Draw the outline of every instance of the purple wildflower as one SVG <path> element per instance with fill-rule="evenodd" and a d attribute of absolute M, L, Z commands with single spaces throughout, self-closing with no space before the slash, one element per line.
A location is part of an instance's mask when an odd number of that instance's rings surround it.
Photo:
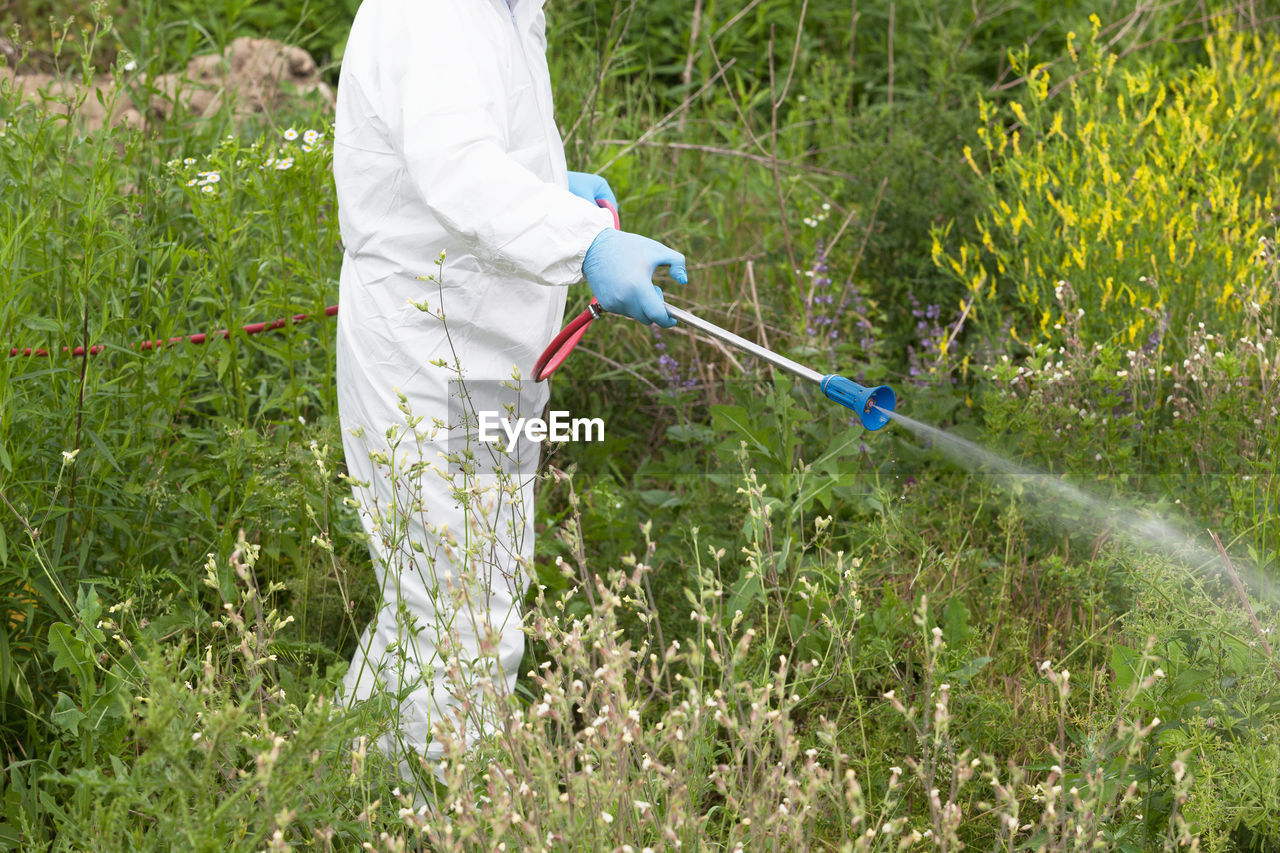
<path fill-rule="evenodd" d="M 833 350 L 839 339 L 839 331 L 837 321 L 839 312 L 832 309 L 834 300 L 825 244 L 820 239 L 816 247 L 813 261 L 808 272 L 811 283 L 805 300 L 806 318 L 806 334 L 811 338 L 826 342 L 826 349 Z"/>
<path fill-rule="evenodd" d="M 666 344 L 662 337 L 660 328 L 652 326 L 652 333 L 655 339 L 655 347 L 659 353 L 657 364 L 660 373 L 666 385 L 666 393 L 670 396 L 675 396 L 679 390 L 693 387 L 696 383 L 696 373 L 691 368 L 690 375 L 686 378 L 682 377 L 679 362 L 668 352 Z M 698 363 L 696 357 L 690 367 L 695 369 Z"/>

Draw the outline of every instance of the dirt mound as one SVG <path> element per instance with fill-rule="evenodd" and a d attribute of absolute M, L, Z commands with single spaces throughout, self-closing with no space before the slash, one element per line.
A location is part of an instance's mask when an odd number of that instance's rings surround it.
<path fill-rule="evenodd" d="M 190 60 L 185 75 L 165 75 L 157 79 L 157 89 L 165 95 L 160 100 L 167 102 L 166 116 L 180 103 L 195 115 L 208 115 L 220 109 L 229 95 L 235 114 L 239 116 L 274 112 L 292 98 L 316 95 L 331 107 L 334 97 L 329 87 L 321 81 L 317 64 L 307 51 L 272 40 L 243 37 L 235 40 L 222 55 L 203 55 Z"/>
<path fill-rule="evenodd" d="M 0 80 L 11 79 L 15 87 L 30 99 L 42 101 L 47 108 L 61 114 L 74 113 L 90 131 L 108 124 L 140 125 L 148 121 L 168 118 L 178 112 L 201 117 L 211 115 L 228 104 L 237 117 L 272 113 L 299 99 L 317 100 L 331 108 L 334 99 L 331 89 L 321 79 L 317 64 L 305 50 L 268 39 L 238 38 L 223 53 L 198 56 L 190 61 L 184 74 L 164 74 L 150 81 L 126 78 L 124 91 L 117 91 L 117 81 L 107 74 L 86 85 L 78 81 L 60 80 L 46 74 L 15 74 L 12 68 L 0 68 Z"/>

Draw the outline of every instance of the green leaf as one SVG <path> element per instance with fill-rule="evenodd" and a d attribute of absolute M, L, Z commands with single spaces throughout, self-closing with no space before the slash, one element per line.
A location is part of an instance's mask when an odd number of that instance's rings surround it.
<path fill-rule="evenodd" d="M 89 626 L 96 626 L 100 618 L 102 609 L 95 585 L 87 585 L 87 589 L 82 586 L 78 595 L 77 610 L 82 624 Z"/>
<path fill-rule="evenodd" d="M 57 703 L 54 710 L 51 714 L 51 720 L 58 727 L 73 734 L 77 732 L 81 721 L 85 719 L 85 715 L 67 694 L 59 692 Z"/>
<path fill-rule="evenodd" d="M 734 586 L 724 611 L 725 618 L 731 620 L 739 610 L 747 614 L 752 603 L 763 601 L 764 593 L 759 571 L 752 571 L 741 576 Z"/>
<path fill-rule="evenodd" d="M 1115 674 L 1115 685 L 1117 694 L 1126 697 L 1137 679 L 1138 669 L 1141 664 L 1141 655 L 1135 650 L 1125 646 L 1117 644 L 1112 647 L 1110 657 L 1111 667 Z"/>
<path fill-rule="evenodd" d="M 963 666 L 948 673 L 944 676 L 947 682 L 962 686 L 966 684 L 994 659 L 989 656 L 981 656 L 970 661 Z"/>
<path fill-rule="evenodd" d="M 943 618 L 944 637 L 947 645 L 954 648 L 962 644 L 969 635 L 969 621 L 970 613 L 961 599 L 957 596 L 953 596 L 948 602 L 944 609 Z"/>
<path fill-rule="evenodd" d="M 99 452 L 116 471 L 120 473 L 124 473 L 115 456 L 109 447 L 95 431 L 85 426 L 84 432 Z"/>
<path fill-rule="evenodd" d="M 684 504 L 684 499 L 680 496 L 670 491 L 658 489 L 648 490 L 642 491 L 638 494 L 642 501 L 651 506 L 658 508 L 670 508 L 680 506 Z"/>
<path fill-rule="evenodd" d="M 85 716 L 88 730 L 98 730 L 102 724 L 104 720 L 117 718 L 122 715 L 123 709 L 116 690 L 112 690 L 99 696 L 94 700 Z"/>
<path fill-rule="evenodd" d="M 82 680 L 86 680 L 93 664 L 87 645 L 75 635 L 70 625 L 59 621 L 50 627 L 48 647 L 53 656 L 53 667 L 55 671 L 66 671 Z"/>
<path fill-rule="evenodd" d="M 707 442 L 715 436 L 715 432 L 703 424 L 672 424 L 666 428 L 666 437 L 675 442 L 682 443 Z"/>
<path fill-rule="evenodd" d="M 830 463 L 835 461 L 863 440 L 864 431 L 850 429 L 839 433 L 834 437 L 826 452 L 812 463 L 813 470 L 820 470 Z"/>
<path fill-rule="evenodd" d="M 0 703 L 7 697 L 12 676 L 13 659 L 10 652 L 7 626 L 0 625 Z"/>
<path fill-rule="evenodd" d="M 735 433 L 768 457 L 778 462 L 773 442 L 764 432 L 752 426 L 747 419 L 747 413 L 741 406 L 713 405 L 709 408 L 713 425 L 722 430 L 729 430 Z"/>
<path fill-rule="evenodd" d="M 54 319 L 32 315 L 25 315 L 21 320 L 22 325 L 31 330 L 36 331 L 46 332 L 54 334 L 61 334 L 63 330 L 61 326 Z"/>

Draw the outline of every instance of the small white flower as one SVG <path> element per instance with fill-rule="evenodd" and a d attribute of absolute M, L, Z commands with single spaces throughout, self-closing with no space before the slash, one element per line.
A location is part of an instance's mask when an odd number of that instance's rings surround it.
<path fill-rule="evenodd" d="M 73 450 L 66 450 L 62 451 L 62 457 L 64 464 L 68 465 L 73 463 L 80 452 L 80 447 Z"/>
<path fill-rule="evenodd" d="M 285 140 L 290 141 L 296 140 L 299 136 L 298 132 L 295 128 L 291 127 L 283 132 L 283 136 Z"/>
<path fill-rule="evenodd" d="M 134 60 L 129 60 L 123 67 L 124 72 L 134 72 L 137 68 L 137 64 Z"/>
<path fill-rule="evenodd" d="M 205 185 L 201 187 L 202 192 L 207 194 L 211 194 L 215 192 L 214 187 L 210 185 Z"/>
<path fill-rule="evenodd" d="M 288 170 L 293 166 L 294 162 L 293 158 L 285 158 L 274 163 L 274 168 L 281 171 Z"/>
<path fill-rule="evenodd" d="M 600 816 L 602 821 L 607 824 L 611 824 L 614 818 L 611 813 L 607 812 L 602 812 Z"/>
<path fill-rule="evenodd" d="M 197 162 L 195 158 L 187 157 L 182 160 L 184 165 L 193 165 Z"/>
<path fill-rule="evenodd" d="M 321 137 L 320 133 L 309 128 L 302 136 L 303 140 L 306 145 L 313 146 L 318 142 Z"/>

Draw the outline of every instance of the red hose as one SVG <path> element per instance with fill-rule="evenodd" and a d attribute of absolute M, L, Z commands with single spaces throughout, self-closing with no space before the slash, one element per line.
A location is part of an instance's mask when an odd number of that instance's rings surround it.
<path fill-rule="evenodd" d="M 201 333 L 165 339 L 149 340 L 131 344 L 129 348 L 141 351 L 155 350 L 181 343 L 202 344 L 211 338 L 229 338 L 231 333 L 225 328 L 209 333 Z M 308 314 L 296 314 L 291 317 L 246 325 L 240 329 L 247 335 L 252 335 L 301 323 L 311 319 Z M 96 355 L 106 349 L 105 345 L 97 344 L 89 347 L 79 346 L 74 348 L 63 347 L 61 351 L 72 356 Z M 28 348 L 22 349 L 14 348 L 9 351 L 9 356 L 49 357 L 49 350 Z M 338 313 L 338 305 L 332 305 L 325 308 L 324 316 L 331 317 Z"/>

